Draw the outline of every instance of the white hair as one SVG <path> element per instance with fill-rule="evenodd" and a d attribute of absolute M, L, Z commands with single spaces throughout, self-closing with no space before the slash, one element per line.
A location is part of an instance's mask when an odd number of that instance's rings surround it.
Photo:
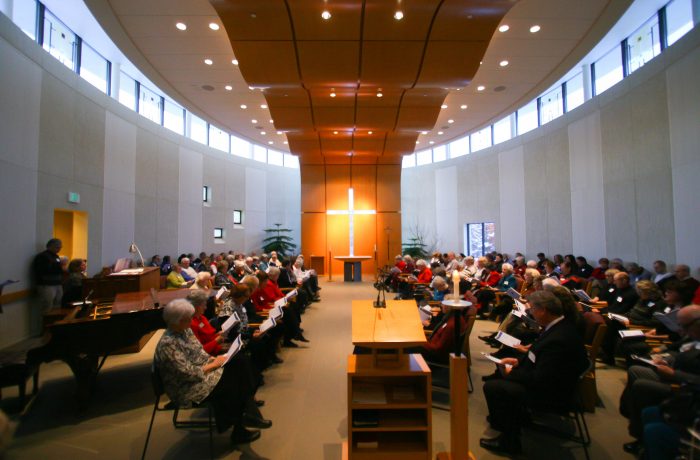
<path fill-rule="evenodd" d="M 164 307 L 163 314 L 163 318 L 167 326 L 170 327 L 177 325 L 187 316 L 193 316 L 194 312 L 194 308 L 192 304 L 185 299 L 175 299 L 170 302 Z"/>
<path fill-rule="evenodd" d="M 443 277 L 439 276 L 435 276 L 431 283 L 431 287 L 434 288 L 444 287 L 447 286 L 447 283 Z"/>
<path fill-rule="evenodd" d="M 513 265 L 512 265 L 508 263 L 503 263 L 501 267 L 502 272 L 503 271 L 506 271 L 513 272 Z"/>
<path fill-rule="evenodd" d="M 280 272 L 280 269 L 277 267 L 272 266 L 271 268 L 270 266 L 267 272 L 269 278 L 271 278 L 279 276 Z"/>
<path fill-rule="evenodd" d="M 248 286 L 250 288 L 251 292 L 251 293 L 257 289 L 259 285 L 259 280 L 257 276 L 251 275 L 245 275 L 238 284 L 243 284 Z M 276 268 L 274 267 L 269 267 L 272 268 Z"/>
<path fill-rule="evenodd" d="M 416 267 L 423 266 L 427 266 L 427 262 L 425 260 L 421 259 L 420 259 L 415 262 Z"/>
<path fill-rule="evenodd" d="M 546 277 L 542 282 L 543 289 L 546 290 L 550 291 L 555 287 L 560 286 L 560 283 L 556 280 L 551 277 Z"/>
<path fill-rule="evenodd" d="M 528 260 L 526 264 L 527 267 L 530 268 L 536 268 L 537 266 L 537 262 L 534 260 Z"/>

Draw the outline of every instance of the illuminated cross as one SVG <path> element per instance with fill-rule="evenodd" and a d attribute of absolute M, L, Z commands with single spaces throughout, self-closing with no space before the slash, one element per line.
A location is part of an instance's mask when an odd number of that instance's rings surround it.
<path fill-rule="evenodd" d="M 349 255 L 354 257 L 354 214 L 363 215 L 371 215 L 376 214 L 376 210 L 354 210 L 354 192 L 352 187 L 348 189 L 348 210 L 327 210 L 327 215 L 349 215 Z"/>

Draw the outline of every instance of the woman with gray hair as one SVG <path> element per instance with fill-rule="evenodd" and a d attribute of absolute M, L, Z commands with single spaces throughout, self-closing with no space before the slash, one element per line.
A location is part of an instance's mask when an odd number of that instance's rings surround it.
<path fill-rule="evenodd" d="M 260 438 L 260 430 L 247 430 L 244 425 L 243 416 L 246 401 L 253 397 L 254 390 L 250 381 L 241 370 L 241 361 L 234 358 L 226 362 L 226 356 L 211 357 L 204 349 L 190 328 L 195 309 L 186 299 L 176 299 L 165 305 L 163 315 L 167 328 L 155 349 L 154 364 L 160 375 L 166 394 L 178 407 L 185 408 L 201 403 L 207 400 L 213 405 L 218 431 L 223 432 L 232 426 L 231 441 L 235 444 L 247 443 Z"/>

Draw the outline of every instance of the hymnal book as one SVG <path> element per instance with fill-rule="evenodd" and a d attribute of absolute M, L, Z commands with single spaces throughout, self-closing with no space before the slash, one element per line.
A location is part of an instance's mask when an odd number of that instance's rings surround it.
<path fill-rule="evenodd" d="M 503 344 L 510 347 L 514 347 L 520 345 L 521 341 L 518 339 L 504 332 L 499 331 L 494 338 Z"/>
<path fill-rule="evenodd" d="M 386 404 L 387 402 L 385 389 L 383 384 L 377 383 L 363 383 L 359 384 L 353 385 L 353 393 L 352 397 L 353 403 L 366 404 Z"/>
<path fill-rule="evenodd" d="M 520 300 L 521 296 L 515 289 L 511 288 L 509 288 L 505 293 L 509 296 L 515 300 Z"/>
<path fill-rule="evenodd" d="M 217 292 L 215 296 L 215 298 L 217 301 L 221 299 L 224 294 L 228 291 L 226 287 L 224 286 L 222 286 Z"/>
<path fill-rule="evenodd" d="M 624 339 L 629 338 L 644 337 L 644 333 L 642 330 L 636 329 L 632 329 L 634 330 L 624 330 L 618 331 L 621 338 Z"/>
<path fill-rule="evenodd" d="M 431 309 L 429 305 L 425 305 L 427 306 L 421 307 L 419 308 L 419 312 L 421 321 L 425 321 L 430 319 L 432 315 L 432 313 Z"/>
<path fill-rule="evenodd" d="M 642 362 L 655 367 L 659 365 L 652 360 L 638 355 L 632 354 L 631 357 L 632 359 L 637 361 Z"/>
<path fill-rule="evenodd" d="M 233 311 L 233 314 L 222 324 L 221 331 L 223 334 L 227 334 L 231 329 L 233 327 L 237 324 L 240 323 L 240 319 L 237 313 Z"/>
<path fill-rule="evenodd" d="M 269 311 L 269 317 L 276 319 L 282 317 L 283 317 L 283 310 L 282 306 L 277 306 L 275 307 Z"/>
<path fill-rule="evenodd" d="M 379 447 L 379 441 L 357 441 L 356 444 L 357 449 L 378 449 Z"/>
<path fill-rule="evenodd" d="M 416 395 L 414 387 L 409 385 L 397 385 L 392 387 L 392 399 L 396 401 L 413 401 L 416 399 Z"/>
<path fill-rule="evenodd" d="M 625 316 L 613 313 L 608 313 L 608 317 L 612 320 L 614 320 L 624 324 L 628 324 L 629 322 L 628 318 L 625 317 Z"/>
<path fill-rule="evenodd" d="M 515 304 L 518 311 L 523 314 L 527 311 L 527 308 L 525 304 L 519 300 L 517 299 L 513 299 L 515 300 Z"/>
<path fill-rule="evenodd" d="M 378 411 L 372 410 L 360 410 L 354 412 L 353 417 L 353 427 L 362 428 L 366 428 L 377 427 L 379 424 L 379 415 Z"/>
<path fill-rule="evenodd" d="M 289 292 L 285 295 L 285 299 L 289 299 L 296 296 L 298 293 L 297 289 L 295 289 Z"/>
<path fill-rule="evenodd" d="M 487 353 L 483 352 L 481 352 L 482 355 L 489 360 L 497 364 L 502 364 L 502 360 L 491 355 Z"/>
<path fill-rule="evenodd" d="M 262 322 L 259 327 L 259 331 L 262 333 L 266 332 L 269 329 L 273 328 L 276 324 L 276 322 L 274 318 L 269 317 L 269 318 Z"/>
<path fill-rule="evenodd" d="M 281 307 L 286 305 L 287 301 L 286 297 L 284 297 L 279 299 L 274 302 L 274 307 Z"/>
<path fill-rule="evenodd" d="M 231 359 L 234 356 L 242 349 L 243 345 L 240 334 L 232 343 L 228 351 L 225 356 L 226 356 L 226 360 L 224 364 L 224 365 L 228 363 Z"/>
<path fill-rule="evenodd" d="M 574 292 L 580 299 L 586 302 L 591 302 L 593 301 L 590 297 L 584 290 L 580 289 L 575 289 Z"/>

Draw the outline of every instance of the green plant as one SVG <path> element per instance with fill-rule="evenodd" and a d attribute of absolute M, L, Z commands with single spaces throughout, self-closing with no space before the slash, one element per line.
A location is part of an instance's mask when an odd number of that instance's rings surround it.
<path fill-rule="evenodd" d="M 415 259 L 418 258 L 425 258 L 428 254 L 426 248 L 427 246 L 422 235 L 415 235 L 408 239 L 408 243 L 402 243 L 403 251 L 403 255 L 409 255 Z"/>
<path fill-rule="evenodd" d="M 291 253 L 297 248 L 292 237 L 288 235 L 293 230 L 285 228 L 281 228 L 282 224 L 278 223 L 272 224 L 277 228 L 268 228 L 264 230 L 268 236 L 263 241 L 263 251 L 269 253 L 272 251 L 276 251 L 280 257 Z"/>

